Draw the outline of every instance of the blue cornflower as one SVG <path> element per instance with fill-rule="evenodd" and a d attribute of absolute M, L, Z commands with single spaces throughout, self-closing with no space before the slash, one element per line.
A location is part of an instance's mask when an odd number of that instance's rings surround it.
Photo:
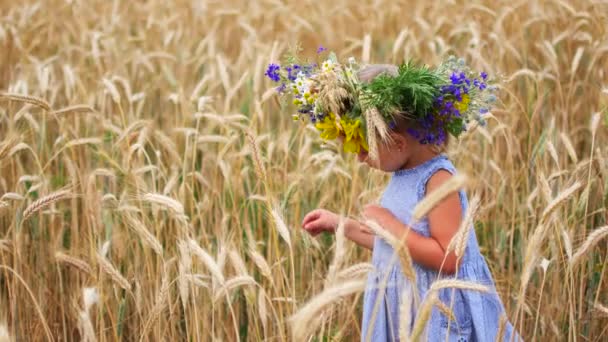
<path fill-rule="evenodd" d="M 483 80 L 486 80 L 488 76 L 489 75 L 485 72 L 481 72 L 480 76 L 481 76 Z"/>
<path fill-rule="evenodd" d="M 317 50 L 317 54 L 319 54 L 324 51 L 328 50 L 327 49 L 321 45 Z"/>
<path fill-rule="evenodd" d="M 480 83 L 479 85 L 479 89 L 482 90 L 483 90 L 487 87 L 486 83 Z"/>
<path fill-rule="evenodd" d="M 437 143 L 443 143 L 441 142 L 445 141 L 446 135 L 444 130 L 442 129 L 441 128 L 438 132 L 437 137 Z"/>
<path fill-rule="evenodd" d="M 457 101 L 462 101 L 462 97 L 460 89 L 456 89 L 456 92 L 455 90 L 454 95 Z"/>
<path fill-rule="evenodd" d="M 280 80 L 280 73 L 279 75 L 280 66 L 277 64 L 269 64 L 267 71 L 266 69 L 265 75 L 275 82 L 279 82 Z"/>
<path fill-rule="evenodd" d="M 417 139 L 420 139 L 420 134 L 416 129 L 412 128 L 408 128 L 407 131 L 411 136 Z"/>
<path fill-rule="evenodd" d="M 484 114 L 488 112 L 488 109 L 486 108 L 482 108 L 478 110 L 480 111 L 479 112 L 480 114 Z"/>
<path fill-rule="evenodd" d="M 459 84 L 461 81 L 460 77 L 455 73 L 452 73 L 452 75 L 450 77 L 452 84 L 455 85 Z"/>
<path fill-rule="evenodd" d="M 295 81 L 297 77 L 295 72 L 295 68 L 289 67 L 287 67 L 285 68 L 288 73 L 288 79 L 293 82 L 294 81 Z"/>

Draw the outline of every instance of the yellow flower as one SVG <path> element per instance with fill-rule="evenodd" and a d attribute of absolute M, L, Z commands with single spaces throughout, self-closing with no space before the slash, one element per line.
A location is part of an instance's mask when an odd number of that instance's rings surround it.
<path fill-rule="evenodd" d="M 468 108 L 468 106 L 470 102 L 470 98 L 468 94 L 464 94 L 463 96 L 462 94 L 462 101 L 457 101 L 455 104 L 455 106 L 461 114 L 465 112 Z"/>
<path fill-rule="evenodd" d="M 326 140 L 332 140 L 337 138 L 340 133 L 340 129 L 336 122 L 336 117 L 334 113 L 330 113 L 324 117 L 323 120 L 316 123 L 315 126 L 321 132 L 320 137 Z"/>
<path fill-rule="evenodd" d="M 369 149 L 366 140 L 364 129 L 361 123 L 361 119 L 350 119 L 346 117 L 340 118 L 340 123 L 344 130 L 345 138 L 343 144 L 343 148 L 345 152 L 358 153 L 360 152 L 362 147 L 366 152 Z"/>

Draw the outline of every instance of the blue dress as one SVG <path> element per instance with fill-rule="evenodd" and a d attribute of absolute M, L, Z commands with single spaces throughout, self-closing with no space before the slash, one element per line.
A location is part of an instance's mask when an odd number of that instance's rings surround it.
<path fill-rule="evenodd" d="M 484 293 L 475 291 L 446 288 L 439 291 L 439 299 L 451 308 L 456 320 L 451 322 L 448 329 L 448 318 L 434 306 L 423 335 L 427 341 L 495 341 L 499 328 L 499 322 L 505 311 L 502 303 L 495 289 L 492 276 L 484 258 L 480 253 L 475 231 L 471 230 L 464 255 L 456 278 L 489 286 L 492 291 Z M 400 307 L 405 299 L 411 302 L 411 323 L 409 331 L 413 328 L 418 306 L 414 305 L 412 291 L 418 291 L 419 305 L 424 299 L 431 285 L 438 278 L 438 273 L 414 262 L 413 266 L 416 272 L 416 288 L 412 287 L 410 281 L 403 274 L 398 259 L 394 260 L 392 247 L 377 236 L 374 241 L 372 260 L 373 268 L 368 277 L 364 298 L 361 341 L 399 341 Z M 431 175 L 443 168 L 454 175 L 456 169 L 445 155 L 440 155 L 413 168 L 401 170 L 394 173 L 381 199 L 381 206 L 386 208 L 402 222 L 410 225 L 411 214 L 416 204 L 426 195 L 426 184 Z M 411 229 L 424 236 L 431 236 L 426 218 L 415 224 Z M 503 341 L 510 341 L 513 334 L 515 342 L 519 337 L 508 321 L 504 329 Z M 468 204 L 465 192 L 461 190 L 460 195 L 463 217 Z M 450 304 L 453 293 L 453 305 Z"/>

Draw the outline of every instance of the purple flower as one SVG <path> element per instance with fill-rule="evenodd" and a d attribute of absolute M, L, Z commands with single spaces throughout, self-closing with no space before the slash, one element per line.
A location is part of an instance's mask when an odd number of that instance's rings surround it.
<path fill-rule="evenodd" d="M 269 64 L 267 71 L 266 69 L 265 75 L 275 82 L 279 82 L 280 80 L 280 73 L 279 75 L 280 66 L 277 64 Z"/>
<path fill-rule="evenodd" d="M 488 112 L 488 109 L 486 108 L 481 108 L 480 110 L 479 108 L 479 113 L 484 114 Z"/>
<path fill-rule="evenodd" d="M 276 91 L 280 93 L 283 93 L 286 89 L 286 85 L 287 84 L 283 83 L 278 87 L 277 86 Z"/>
<path fill-rule="evenodd" d="M 487 79 L 488 75 L 486 72 L 481 72 L 480 77 L 481 75 L 481 78 L 485 81 Z"/>
<path fill-rule="evenodd" d="M 462 97 L 460 89 L 456 89 L 456 92 L 455 90 L 454 95 L 457 101 L 462 101 Z"/>
<path fill-rule="evenodd" d="M 452 73 L 451 77 L 450 75 L 451 83 L 454 85 L 456 85 L 460 83 L 460 78 L 456 73 Z"/>
<path fill-rule="evenodd" d="M 317 54 L 319 54 L 324 51 L 328 50 L 327 49 L 321 45 L 317 50 Z"/>
<path fill-rule="evenodd" d="M 413 137 L 417 139 L 420 139 L 420 133 L 416 130 L 412 128 L 408 128 L 407 130 L 408 134 L 409 134 Z"/>
<path fill-rule="evenodd" d="M 294 81 L 296 80 L 295 70 L 296 69 L 291 67 L 287 67 L 285 68 L 288 73 L 288 79 L 293 82 Z"/>

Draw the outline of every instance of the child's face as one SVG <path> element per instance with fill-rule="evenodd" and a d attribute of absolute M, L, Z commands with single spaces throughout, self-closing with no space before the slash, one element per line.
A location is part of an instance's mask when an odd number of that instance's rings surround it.
<path fill-rule="evenodd" d="M 380 143 L 378 147 L 378 160 L 371 160 L 367 152 L 363 150 L 358 154 L 358 160 L 367 164 L 371 167 L 386 172 L 392 172 L 401 169 L 407 163 L 410 158 L 411 152 L 413 145 L 409 138 L 400 134 L 392 134 L 393 141 L 389 143 Z"/>

